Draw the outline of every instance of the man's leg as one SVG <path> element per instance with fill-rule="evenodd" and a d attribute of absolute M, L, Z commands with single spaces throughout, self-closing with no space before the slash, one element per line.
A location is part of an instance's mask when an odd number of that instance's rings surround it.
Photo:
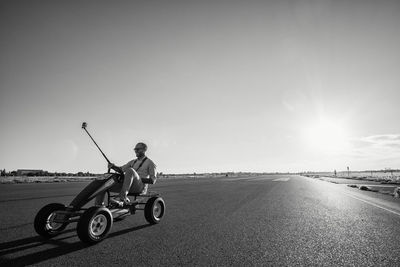
<path fill-rule="evenodd" d="M 135 192 L 143 189 L 143 185 L 138 174 L 137 173 L 133 168 L 128 168 L 130 169 L 127 169 L 124 175 L 124 179 L 122 187 L 120 193 L 119 198 L 120 196 L 121 200 L 125 200 L 127 198 L 128 192 Z"/>
<path fill-rule="evenodd" d="M 144 185 L 139 176 L 138 174 L 133 180 L 131 187 L 129 191 L 129 193 L 137 194 L 142 192 L 144 188 Z"/>

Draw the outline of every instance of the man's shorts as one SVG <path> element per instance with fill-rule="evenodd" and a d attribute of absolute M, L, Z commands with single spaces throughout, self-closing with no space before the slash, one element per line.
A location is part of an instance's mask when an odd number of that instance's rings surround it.
<path fill-rule="evenodd" d="M 140 179 L 134 179 L 130 188 L 129 193 L 134 194 L 143 193 L 147 187 Z M 110 190 L 110 192 L 118 193 L 121 191 L 123 183 L 121 182 L 122 183 L 117 183 L 112 186 L 109 190 Z"/>

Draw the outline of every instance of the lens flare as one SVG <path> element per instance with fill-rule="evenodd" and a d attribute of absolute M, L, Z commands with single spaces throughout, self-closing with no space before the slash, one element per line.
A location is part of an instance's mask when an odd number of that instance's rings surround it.
<path fill-rule="evenodd" d="M 335 152 L 344 152 L 348 150 L 350 145 L 348 134 L 342 124 L 334 121 L 324 119 L 304 129 L 304 135 L 307 145 L 313 150 L 319 152 L 326 152 L 330 153 Z"/>

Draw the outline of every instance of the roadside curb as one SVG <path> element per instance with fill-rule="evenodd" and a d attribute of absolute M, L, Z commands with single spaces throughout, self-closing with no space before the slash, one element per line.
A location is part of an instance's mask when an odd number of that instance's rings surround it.
<path fill-rule="evenodd" d="M 400 198 L 400 187 L 398 187 L 394 188 L 394 192 L 376 189 L 372 189 L 373 185 L 369 186 L 370 185 L 363 185 L 351 184 L 347 184 L 347 187 L 354 188 L 356 188 L 362 191 L 366 191 L 378 193 L 385 195 L 389 195 L 395 198 Z M 311 180 L 326 182 L 334 184 L 341 185 L 341 184 L 335 181 L 327 180 L 323 178 L 325 177 L 319 177 L 321 176 L 316 177 L 302 176 Z M 327 177 L 325 178 L 329 178 L 331 177 Z"/>
<path fill-rule="evenodd" d="M 389 191 L 382 190 L 376 189 L 372 189 L 370 186 L 362 185 L 359 186 L 354 184 L 349 184 L 346 186 L 353 188 L 358 188 L 359 190 L 366 191 L 374 192 L 386 195 L 390 195 L 396 198 L 400 198 L 398 197 L 400 196 L 396 196 L 396 190 L 398 190 L 398 195 L 400 195 L 400 187 L 397 187 L 394 191 L 394 193 L 392 193 Z"/>

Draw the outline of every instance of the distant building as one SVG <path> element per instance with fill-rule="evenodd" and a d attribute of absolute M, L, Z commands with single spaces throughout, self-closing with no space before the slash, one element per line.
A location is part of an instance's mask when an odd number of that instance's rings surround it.
<path fill-rule="evenodd" d="M 43 170 L 39 170 L 27 169 L 18 169 L 17 171 L 17 175 L 20 176 L 35 175 L 43 173 Z"/>

